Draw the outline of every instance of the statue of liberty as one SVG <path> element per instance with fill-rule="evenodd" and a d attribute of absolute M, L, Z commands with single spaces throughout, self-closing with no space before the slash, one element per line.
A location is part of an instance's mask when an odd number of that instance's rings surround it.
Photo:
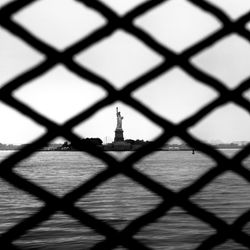
<path fill-rule="evenodd" d="M 120 111 L 119 113 L 117 106 L 116 108 L 117 124 L 115 132 L 115 135 L 114 142 L 122 142 L 124 141 L 123 134 L 122 124 L 123 116 L 122 118 Z"/>
<path fill-rule="evenodd" d="M 120 113 L 119 111 L 118 113 L 118 107 L 116 107 L 117 122 L 117 126 L 116 129 L 122 129 L 122 122 L 123 118 Z"/>

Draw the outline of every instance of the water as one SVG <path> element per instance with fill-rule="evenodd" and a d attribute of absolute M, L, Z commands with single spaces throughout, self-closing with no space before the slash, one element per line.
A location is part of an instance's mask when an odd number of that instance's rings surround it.
<path fill-rule="evenodd" d="M 77 202 L 76 206 L 104 221 L 120 231 L 132 220 L 153 209 L 162 202 L 162 198 L 157 196 L 153 193 L 127 177 L 120 175 L 103 183 L 92 192 L 83 197 Z M 30 158 L 20 163 L 15 169 L 17 173 L 60 197 L 69 192 L 79 185 L 106 168 L 104 163 L 86 154 L 77 152 L 38 152 Z M 151 248 L 159 250 L 172 249 L 176 250 L 187 249 L 195 249 L 203 241 L 216 232 L 210 226 L 187 213 L 179 207 L 173 207 L 167 214 L 142 229 L 134 237 Z M 36 228 L 31 230 L 13 243 L 27 249 L 76 249 L 88 249 L 105 238 L 86 226 L 82 226 L 78 221 L 61 212 L 58 212 Z M 145 158 L 140 162 L 136 164 L 136 169 L 149 176 L 174 191 L 178 191 L 189 185 L 201 175 L 215 166 L 214 161 L 200 153 L 193 155 L 189 152 L 159 151 Z M 227 222 L 231 223 L 241 214 L 250 209 L 250 185 L 242 178 L 232 173 L 227 173 L 216 179 L 198 193 L 191 197 L 190 200 L 203 208 L 208 210 Z M 0 179 L 0 233 L 4 232 L 25 218 L 38 211 L 45 204 L 34 197 L 14 188 Z M 215 249 L 221 250 L 226 249 L 248 249 L 232 241 L 228 241 Z M 123 159 L 129 152 L 111 152 L 115 157 Z M 1 159 L 14 152 L 0 151 Z M 243 232 L 250 233 L 250 225 L 246 225 Z M 245 166 L 250 167 L 250 159 L 244 161 Z M 231 150 L 225 152 L 230 155 L 235 153 Z M 126 249 L 121 247 L 119 249 Z"/>

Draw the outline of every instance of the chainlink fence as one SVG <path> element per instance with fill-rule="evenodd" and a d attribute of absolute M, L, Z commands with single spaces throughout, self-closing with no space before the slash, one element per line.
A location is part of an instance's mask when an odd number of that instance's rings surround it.
<path fill-rule="evenodd" d="M 236 88 L 231 90 L 210 75 L 202 72 L 190 63 L 190 58 L 198 54 L 229 34 L 235 33 L 250 42 L 250 34 L 245 28 L 246 23 L 250 20 L 250 12 L 233 21 L 222 11 L 206 1 L 200 0 L 187 0 L 221 22 L 222 26 L 219 30 L 181 53 L 177 54 L 158 43 L 153 37 L 139 28 L 133 25 L 133 21 L 138 17 L 167 1 L 161 0 L 147 1 L 133 9 L 121 17 L 103 3 L 95 0 L 77 0 L 84 5 L 97 11 L 107 20 L 107 24 L 65 50 L 60 52 L 37 38 L 11 19 L 12 15 L 35 2 L 37 0 L 18 0 L 3 6 L 0 10 L 0 25 L 29 45 L 46 56 L 45 60 L 36 67 L 25 72 L 16 78 L 6 83 L 0 90 L 0 98 L 2 102 L 10 106 L 46 128 L 46 133 L 38 139 L 2 161 L 0 167 L 0 177 L 16 187 L 36 197 L 46 204 L 39 211 L 2 234 L 0 238 L 1 249 L 18 249 L 12 243 L 23 235 L 29 230 L 36 227 L 58 211 L 62 211 L 104 236 L 105 240 L 95 245 L 92 249 L 113 249 L 120 244 L 128 249 L 151 249 L 132 237 L 144 227 L 164 215 L 174 206 L 178 206 L 191 215 L 211 226 L 216 232 L 201 243 L 198 249 L 210 249 L 221 244 L 230 238 L 250 249 L 250 237 L 242 229 L 250 221 L 250 210 L 241 215 L 231 224 L 227 223 L 208 211 L 191 202 L 189 198 L 210 183 L 216 178 L 227 171 L 231 171 L 250 182 L 250 172 L 242 165 L 242 161 L 250 154 L 250 145 L 247 146 L 230 159 L 225 156 L 210 146 L 192 137 L 187 130 L 222 105 L 232 102 L 250 113 L 250 103 L 242 97 L 243 92 L 248 90 L 250 78 L 242 83 Z M 12 95 L 13 91 L 50 70 L 57 62 L 65 65 L 68 70 L 102 88 L 109 92 L 106 97 L 78 115 L 61 125 L 57 124 L 34 111 L 31 107 L 27 106 L 15 99 Z M 72 132 L 73 128 L 81 122 L 85 121 L 104 107 L 118 101 L 122 101 L 164 129 L 162 135 L 147 145 L 141 148 L 120 162 L 100 149 L 82 145 L 79 137 Z M 22 160 L 29 157 L 35 152 L 46 145 L 57 136 L 62 136 L 71 142 L 76 149 L 87 152 L 107 164 L 107 168 L 62 197 L 57 196 L 39 187 L 13 172 L 13 168 Z M 153 51 L 165 58 L 163 63 L 127 85 L 120 90 L 116 90 L 112 85 L 97 75 L 80 66 L 72 59 L 77 53 L 95 45 L 100 40 L 118 29 L 122 29 L 138 39 Z M 130 97 L 134 90 L 145 85 L 174 66 L 178 66 L 192 77 L 219 93 L 218 98 L 188 118 L 177 125 L 155 114 L 139 102 Z M 74 205 L 78 200 L 104 182 L 119 174 L 125 175 L 162 198 L 163 202 L 152 210 L 131 221 L 124 229 L 120 231 L 80 209 Z M 208 171 L 190 185 L 180 191 L 176 192 L 160 184 L 134 168 L 135 163 L 161 146 L 176 135 L 193 147 L 213 158 L 217 166 Z"/>

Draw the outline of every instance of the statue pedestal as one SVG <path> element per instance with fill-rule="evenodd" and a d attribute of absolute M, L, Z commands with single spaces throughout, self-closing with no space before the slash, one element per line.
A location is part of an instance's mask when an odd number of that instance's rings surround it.
<path fill-rule="evenodd" d="M 123 142 L 124 140 L 123 134 L 123 130 L 121 129 L 116 129 L 115 131 L 115 135 L 114 142 Z"/>
<path fill-rule="evenodd" d="M 108 144 L 104 145 L 103 150 L 106 151 L 130 151 L 131 149 L 132 148 L 130 143 L 122 142 L 115 142 Z"/>

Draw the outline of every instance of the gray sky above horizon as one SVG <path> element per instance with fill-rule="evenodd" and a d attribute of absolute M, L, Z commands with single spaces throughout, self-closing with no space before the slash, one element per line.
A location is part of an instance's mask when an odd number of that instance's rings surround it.
<path fill-rule="evenodd" d="M 42 114 L 60 124 L 64 122 L 106 96 L 106 92 L 92 83 L 78 77 L 63 66 L 58 64 L 41 77 L 33 80 L 23 87 L 14 92 L 14 97 L 33 108 Z M 105 24 L 106 20 L 96 12 L 73 0 L 40 0 L 11 17 L 38 37 L 58 49 L 62 50 Z M 163 58 L 144 45 L 140 40 L 121 30 L 117 30 L 107 38 L 103 39 L 87 50 L 79 53 L 74 58 L 75 62 L 97 73 L 119 89 L 149 70 L 163 62 Z M 149 33 L 159 42 L 178 53 L 182 51 L 221 28 L 221 24 L 215 18 L 184 0 L 170 0 L 143 15 L 135 20 L 134 24 Z M 133 97 L 140 101 L 158 114 L 175 123 L 179 123 L 219 96 L 217 92 L 191 77 L 179 67 L 175 67 L 133 93 Z M 250 45 L 243 37 L 233 34 L 224 38 L 209 48 L 193 57 L 191 61 L 195 66 L 222 81 L 231 89 L 237 87 L 239 83 L 250 76 Z M 99 137 L 104 141 L 112 142 L 116 123 L 115 106 L 119 108 L 124 117 L 123 124 L 125 138 L 150 140 L 161 133 L 162 129 L 139 113 L 126 105 L 119 102 L 105 108 L 96 114 L 92 118 L 76 127 L 74 131 L 82 137 Z M 248 113 L 234 104 L 227 104 L 209 115 L 197 125 L 190 129 L 190 133 L 203 140 L 220 140 L 226 142 L 246 140 L 250 140 L 250 117 Z M 0 27 L 0 87 L 9 80 L 45 60 L 44 56 L 36 51 L 4 29 Z M 47 130 L 0 102 L 1 121 L 0 126 L 0 143 L 29 143 Z M 250 0 L 206 0 L 224 9 L 231 19 L 235 20 L 250 10 Z M 118 14 L 122 15 L 135 6 L 145 1 L 143 0 L 101 0 L 107 5 L 113 7 Z M 250 100 L 250 91 L 246 91 L 244 97 Z M 2 0 L 0 6 L 10 2 L 12 0 Z M 246 26 L 250 31 L 250 21 Z"/>

